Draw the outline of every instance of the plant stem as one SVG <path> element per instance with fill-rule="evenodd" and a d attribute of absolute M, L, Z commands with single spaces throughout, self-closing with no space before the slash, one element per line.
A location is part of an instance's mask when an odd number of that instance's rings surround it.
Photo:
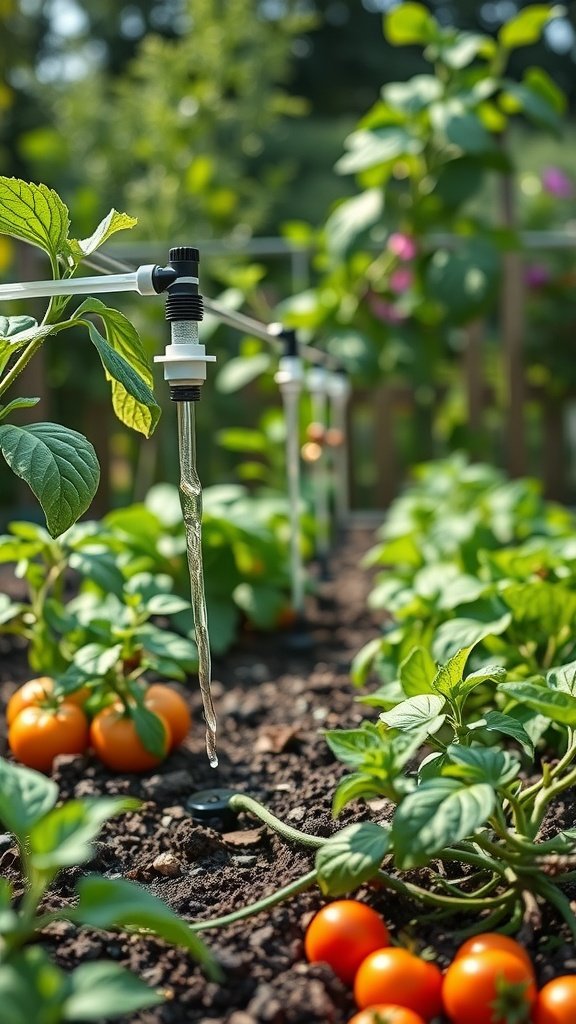
<path fill-rule="evenodd" d="M 460 898 L 448 896 L 428 891 L 412 883 L 402 881 L 380 869 L 373 877 L 379 881 L 383 886 L 392 890 L 408 899 L 416 900 L 425 904 L 447 907 L 456 910 L 470 907 L 482 909 L 488 909 L 509 901 L 513 894 L 511 889 L 496 897 L 477 898 L 464 894 Z"/>
<path fill-rule="evenodd" d="M 550 882 L 543 876 L 539 874 L 538 878 L 533 880 L 533 889 L 541 895 L 558 910 L 560 914 L 567 924 L 571 934 L 572 940 L 576 942 L 576 918 L 573 912 L 569 901 L 554 883 Z"/>
<path fill-rule="evenodd" d="M 316 871 L 312 870 L 282 888 L 254 903 L 224 916 L 205 921 L 195 922 L 191 924 L 192 929 L 197 932 L 225 926 L 271 908 L 286 899 L 310 888 L 316 881 L 317 875 Z"/>
<path fill-rule="evenodd" d="M 235 811 L 245 811 L 253 814 L 258 817 L 267 825 L 287 840 L 297 842 L 312 848 L 321 848 L 328 840 L 324 837 L 313 836 L 291 827 L 283 822 L 257 801 L 244 794 L 236 794 L 229 799 L 229 807 Z"/>

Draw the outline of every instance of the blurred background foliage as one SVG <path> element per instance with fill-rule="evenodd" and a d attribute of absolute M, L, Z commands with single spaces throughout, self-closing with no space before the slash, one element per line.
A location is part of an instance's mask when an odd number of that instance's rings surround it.
<path fill-rule="evenodd" d="M 111 0 L 80 4 L 73 0 L 0 0 L 0 58 L 4 72 L 0 86 L 0 173 L 46 182 L 60 193 L 70 207 L 76 235 L 87 234 L 112 205 L 138 217 L 138 225 L 120 256 L 132 262 L 164 262 L 168 246 L 186 241 L 202 248 L 202 291 L 267 321 L 295 306 L 281 302 L 312 287 L 315 303 L 336 294 L 339 306 L 366 269 L 367 258 L 358 238 L 335 269 L 327 259 L 325 226 L 344 203 L 374 186 L 383 190 L 389 179 L 335 171 L 347 138 L 382 101 L 381 88 L 431 71 L 421 45 L 393 45 L 381 25 L 397 5 L 393 0 Z M 427 349 L 418 345 L 423 319 L 401 316 L 417 281 L 457 298 L 459 290 L 417 256 L 413 279 L 390 291 L 389 275 L 375 285 L 371 309 L 364 305 L 359 320 L 330 322 L 333 342 L 363 387 L 401 376 L 426 399 L 433 376 L 447 394 L 430 435 L 428 418 L 416 418 L 416 435 L 403 446 L 407 462 L 430 454 L 417 445 L 431 439 L 448 447 L 466 442 L 461 386 L 451 378 L 438 381 L 446 369 L 437 352 L 457 351 L 469 310 L 459 311 L 447 325 L 437 320 L 434 340 Z M 548 124 L 524 126 L 511 109 L 507 148 L 517 185 L 518 225 L 535 228 L 567 227 L 572 217 L 571 167 L 576 139 L 570 122 L 576 99 L 576 10 L 545 6 L 556 15 L 530 43 L 511 50 L 506 74 L 518 83 L 531 67 L 543 69 L 567 103 L 554 139 Z M 114 468 L 110 491 L 102 490 L 100 508 L 141 497 L 160 476 L 175 480 L 177 463 L 172 409 L 152 442 L 137 443 L 111 421 L 105 387 L 91 367 L 85 345 L 48 346 L 42 371 L 47 386 L 44 413 L 85 432 Z M 229 431 L 263 426 L 264 451 L 247 453 L 253 468 L 239 471 L 261 483 L 278 481 L 277 433 L 269 432 L 280 403 L 272 377 L 274 365 L 236 392 L 225 366 L 238 353 L 247 362 L 262 355 L 262 344 L 209 322 L 202 334 L 218 357 L 220 386 L 206 385 L 209 396 L 199 408 L 199 462 L 204 481 L 212 484 L 230 478 L 241 464 L 239 437 Z M 571 254 L 566 251 L 529 258 L 527 347 L 529 378 L 554 393 L 571 387 L 573 315 Z M 508 0 L 440 0 L 426 4 L 439 24 L 494 38 L 526 5 Z M 501 216 L 501 196 L 493 173 L 470 183 L 470 165 L 457 176 L 466 208 L 465 229 L 474 238 L 479 218 L 496 229 Z M 166 330 L 159 305 L 120 301 L 137 323 L 151 355 L 163 346 Z M 426 223 L 381 211 L 378 241 L 397 228 L 414 233 L 453 226 L 456 206 L 447 203 L 442 217 Z M 0 238 L 0 275 L 4 278 L 43 276 L 41 267 Z M 494 314 L 499 269 L 490 252 L 486 302 L 470 312 Z M 566 193 L 548 188 L 543 176 L 551 164 L 566 175 Z M 259 256 L 256 240 L 282 237 L 281 257 Z M 293 321 L 312 337 L 322 323 L 302 307 Z M 358 504 L 369 504 L 373 476 L 359 468 Z M 496 378 L 497 323 L 491 320 L 492 342 L 486 357 Z M 6 506 L 21 500 L 3 476 L 0 501 Z M 369 425 L 360 413 L 358 432 L 360 459 Z M 559 320 L 565 344 L 551 348 Z M 291 247 L 306 254 L 299 263 L 290 258 Z M 370 334 L 384 342 L 374 354 Z M 311 413 L 304 405 L 302 430 Z"/>

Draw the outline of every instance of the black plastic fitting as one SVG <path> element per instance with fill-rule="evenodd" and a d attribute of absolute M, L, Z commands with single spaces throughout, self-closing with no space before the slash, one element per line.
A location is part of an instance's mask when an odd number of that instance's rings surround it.
<path fill-rule="evenodd" d="M 200 256 L 198 248 L 189 246 L 178 246 L 169 249 L 169 266 L 158 271 L 166 278 L 171 277 L 171 282 L 164 287 L 168 292 L 165 308 L 165 315 L 168 322 L 199 321 L 203 320 L 203 298 L 199 291 L 198 281 Z M 170 385 L 170 399 L 177 402 L 192 401 L 199 401 L 201 394 L 200 385 Z"/>

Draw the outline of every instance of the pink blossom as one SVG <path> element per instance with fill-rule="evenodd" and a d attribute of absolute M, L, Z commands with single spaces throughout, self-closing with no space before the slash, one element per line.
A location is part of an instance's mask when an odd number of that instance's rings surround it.
<path fill-rule="evenodd" d="M 374 294 L 369 294 L 369 303 L 371 311 L 376 318 L 388 324 L 397 324 L 407 320 L 407 314 L 397 308 L 394 304 L 387 301 Z"/>
<path fill-rule="evenodd" d="M 389 284 L 392 291 L 398 294 L 406 291 L 412 286 L 414 278 L 412 271 L 408 268 L 398 268 L 390 274 Z"/>
<path fill-rule="evenodd" d="M 417 246 L 415 241 L 411 236 L 398 232 L 390 234 L 387 244 L 387 249 L 403 261 L 410 261 L 417 255 Z"/>
<path fill-rule="evenodd" d="M 558 198 L 565 199 L 571 198 L 573 194 L 573 185 L 570 179 L 560 168 L 554 167 L 550 167 L 545 169 L 542 175 L 542 184 L 544 189 L 550 194 Z"/>
<path fill-rule="evenodd" d="M 551 277 L 549 269 L 544 264 L 532 264 L 526 268 L 524 275 L 525 282 L 529 288 L 536 289 L 543 287 L 550 281 Z"/>

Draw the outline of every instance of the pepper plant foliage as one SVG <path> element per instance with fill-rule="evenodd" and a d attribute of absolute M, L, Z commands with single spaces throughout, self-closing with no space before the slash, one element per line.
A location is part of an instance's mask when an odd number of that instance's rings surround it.
<path fill-rule="evenodd" d="M 161 901 L 133 882 L 84 873 L 76 885 L 76 903 L 55 911 L 43 911 L 41 902 L 56 876 L 63 869 L 88 863 L 93 855 L 93 843 L 105 822 L 113 816 L 137 810 L 139 802 L 131 798 L 78 799 L 58 804 L 58 789 L 54 782 L 43 775 L 0 759 L 0 823 L 16 837 L 26 892 L 21 900 L 15 900 L 11 883 L 5 879 L 0 880 L 0 995 L 4 1018 L 12 1024 L 60 1024 L 65 1021 L 80 1022 L 124 1015 L 162 1002 L 164 997 L 117 963 L 107 960 L 84 964 L 67 974 L 57 967 L 34 939 L 54 922 L 64 920 L 76 925 L 108 930 L 144 930 L 188 951 L 202 966 L 209 978 L 221 980 L 221 971 L 215 959 L 193 930 Z"/>
<path fill-rule="evenodd" d="M 40 324 L 30 316 L 0 316 L 0 402 L 13 386 L 22 370 L 48 337 L 55 337 L 68 328 L 84 326 L 101 360 L 106 378 L 110 382 L 114 411 L 121 422 L 149 437 L 161 412 L 152 392 L 152 375 L 145 352 L 136 330 L 123 314 L 93 298 L 86 299 L 69 316 L 65 315 L 70 297 L 53 297 Z M 37 397 L 8 398 L 6 404 L 0 404 L 0 451 L 13 472 L 29 485 L 42 506 L 50 534 L 57 537 L 89 507 L 99 482 L 99 465 L 93 446 L 83 435 L 58 424 L 40 422 L 24 427 L 8 421 L 16 409 L 37 405 Z M 43 184 L 27 183 L 15 178 L 0 177 L 0 232 L 40 248 L 48 257 L 53 279 L 72 278 L 83 261 L 117 231 L 133 227 L 136 221 L 126 214 L 112 209 L 89 238 L 79 240 L 70 236 L 70 221 L 67 207 L 57 193 Z"/>

